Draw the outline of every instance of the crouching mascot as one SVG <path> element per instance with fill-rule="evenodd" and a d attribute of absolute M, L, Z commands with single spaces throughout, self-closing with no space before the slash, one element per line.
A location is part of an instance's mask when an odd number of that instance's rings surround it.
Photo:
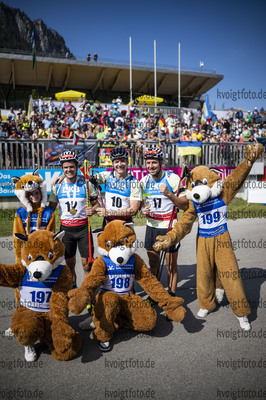
<path fill-rule="evenodd" d="M 251 329 L 247 316 L 250 312 L 250 308 L 246 299 L 235 255 L 232 248 L 231 239 L 227 227 L 227 206 L 234 197 L 244 182 L 257 158 L 262 154 L 263 147 L 260 143 L 252 146 L 248 145 L 245 152 L 245 159 L 223 182 L 216 172 L 204 166 L 194 167 L 186 181 L 187 197 L 189 201 L 189 207 L 183 214 L 172 230 L 165 236 L 158 236 L 153 248 L 157 251 L 167 248 L 180 241 L 191 231 L 194 222 L 198 216 L 197 259 L 197 293 L 200 309 L 198 313 L 198 317 L 204 317 L 216 307 L 215 300 L 215 265 L 227 297 L 242 329 L 247 330 Z"/>
<path fill-rule="evenodd" d="M 37 356 L 34 345 L 39 339 L 44 339 L 51 351 L 52 356 L 58 360 L 68 360 L 74 357 L 77 353 L 81 346 L 80 334 L 72 329 L 68 323 L 68 303 L 67 292 L 72 288 L 72 280 L 70 271 L 68 267 L 60 264 L 63 262 L 65 249 L 62 240 L 65 232 L 54 233 L 44 230 L 38 230 L 27 236 L 20 234 L 15 234 L 16 238 L 22 241 L 23 245 L 21 251 L 21 262 L 14 265 L 10 265 L 0 264 L 0 285 L 5 287 L 18 288 L 20 296 L 20 303 L 14 312 L 11 322 L 11 328 L 18 342 L 25 347 L 25 357 L 26 361 L 32 362 L 36 360 Z"/>
<path fill-rule="evenodd" d="M 88 317 L 89 325 L 86 329 L 95 328 L 94 333 L 98 341 L 101 351 L 110 351 L 110 341 L 116 328 L 124 326 L 139 331 L 149 331 L 155 327 L 157 317 L 156 312 L 150 305 L 139 296 L 132 293 L 133 284 L 135 280 L 141 285 L 150 297 L 156 301 L 173 321 L 179 322 L 184 318 L 185 310 L 181 305 L 184 299 L 176 297 L 171 297 L 168 293 L 147 268 L 144 262 L 135 252 L 136 242 L 136 236 L 134 230 L 125 222 L 118 219 L 107 224 L 104 230 L 98 237 L 98 250 L 100 254 L 94 262 L 90 273 L 78 289 L 74 289 L 69 292 L 69 309 L 75 314 L 81 313 L 88 303 L 94 299 L 94 293 L 97 288 L 101 288 L 95 299 L 93 322 Z"/>

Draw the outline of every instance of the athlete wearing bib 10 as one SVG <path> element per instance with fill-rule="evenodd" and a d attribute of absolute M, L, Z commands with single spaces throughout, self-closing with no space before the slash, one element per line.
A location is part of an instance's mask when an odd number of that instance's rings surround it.
<path fill-rule="evenodd" d="M 112 162 L 114 170 L 112 171 L 107 171 L 96 174 L 94 177 L 97 183 L 105 185 L 105 222 L 107 223 L 115 219 L 132 221 L 132 216 L 135 215 L 139 207 L 141 199 L 141 192 L 138 179 L 127 173 L 128 161 L 129 155 L 125 148 L 121 146 L 113 149 L 110 153 L 110 158 Z"/>

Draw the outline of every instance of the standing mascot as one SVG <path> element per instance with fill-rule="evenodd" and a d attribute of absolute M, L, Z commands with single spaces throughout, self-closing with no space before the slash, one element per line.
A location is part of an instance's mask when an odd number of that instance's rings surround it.
<path fill-rule="evenodd" d="M 27 236 L 20 234 L 15 235 L 17 239 L 23 242 L 21 253 L 21 262 L 14 265 L 0 264 L 0 285 L 5 287 L 18 288 L 20 297 L 20 303 L 14 312 L 11 322 L 11 328 L 18 342 L 25 347 L 25 360 L 33 363 L 37 357 L 34 345 L 39 339 L 44 339 L 51 351 L 52 356 L 58 360 L 68 360 L 75 357 L 81 345 L 80 334 L 72 329 L 68 323 L 68 303 L 67 292 L 72 288 L 72 280 L 69 268 L 63 265 L 65 248 L 62 239 L 64 231 L 54 234 L 46 230 L 38 230 Z"/>
<path fill-rule="evenodd" d="M 245 159 L 223 182 L 217 173 L 204 166 L 199 166 L 193 169 L 186 181 L 187 197 L 189 201 L 189 207 L 183 214 L 172 230 L 165 236 L 158 236 L 153 248 L 157 251 L 167 248 L 182 240 L 191 230 L 194 222 L 198 216 L 197 261 L 197 293 L 200 309 L 197 315 L 203 318 L 216 307 L 215 300 L 215 266 L 229 302 L 239 322 L 242 329 L 247 330 L 251 329 L 247 316 L 250 312 L 250 308 L 246 299 L 235 255 L 233 251 L 230 237 L 227 226 L 227 206 L 242 186 L 257 158 L 262 154 L 263 147 L 260 143 L 252 146 L 248 145 L 245 152 Z"/>
<path fill-rule="evenodd" d="M 69 310 L 75 314 L 81 313 L 88 303 L 94 299 L 94 293 L 96 289 L 101 288 L 95 299 L 93 320 L 88 328 L 95 328 L 94 333 L 99 342 L 99 348 L 104 352 L 110 350 L 110 341 L 115 330 L 120 327 L 125 327 L 140 331 L 148 331 L 154 328 L 157 320 L 156 312 L 149 303 L 145 301 L 139 296 L 132 293 L 133 284 L 135 280 L 141 285 L 149 296 L 159 304 L 173 321 L 179 322 L 185 317 L 185 310 L 181 305 L 184 299 L 170 296 L 153 274 L 148 269 L 144 262 L 135 252 L 136 242 L 136 235 L 129 223 L 119 220 L 114 220 L 106 225 L 105 229 L 98 237 L 98 250 L 100 254 L 94 262 L 90 273 L 79 288 L 69 291 Z"/>

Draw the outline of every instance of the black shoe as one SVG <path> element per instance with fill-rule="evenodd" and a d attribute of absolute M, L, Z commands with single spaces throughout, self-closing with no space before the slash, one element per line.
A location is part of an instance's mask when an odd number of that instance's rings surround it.
<path fill-rule="evenodd" d="M 168 289 L 168 292 L 170 296 L 175 297 L 176 297 L 176 293 L 171 291 L 172 290 Z"/>
<path fill-rule="evenodd" d="M 111 349 L 110 342 L 108 341 L 101 341 L 98 343 L 99 349 L 103 352 L 109 352 Z"/>

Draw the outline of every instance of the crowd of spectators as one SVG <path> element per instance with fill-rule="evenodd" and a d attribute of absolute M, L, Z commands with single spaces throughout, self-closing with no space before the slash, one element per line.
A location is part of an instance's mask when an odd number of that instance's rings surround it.
<path fill-rule="evenodd" d="M 176 144 L 181 141 L 198 141 L 214 143 L 225 142 L 255 142 L 259 136 L 265 137 L 266 119 L 266 112 L 261 108 L 259 112 L 256 107 L 253 112 L 243 113 L 241 109 L 237 110 L 230 109 L 224 117 L 218 118 L 213 112 L 209 119 L 202 121 L 201 110 L 196 111 L 188 110 L 184 111 L 182 117 L 175 115 L 164 115 L 155 109 L 152 115 L 146 105 L 139 106 L 137 99 L 129 106 L 124 106 L 124 110 L 120 111 L 122 100 L 120 96 L 113 100 L 111 105 L 102 105 L 84 100 L 77 109 L 71 101 L 65 102 L 63 98 L 56 106 L 52 98 L 45 102 L 42 97 L 36 101 L 29 116 L 20 109 L 15 113 L 11 106 L 5 121 L 0 114 L 0 138 L 37 140 L 42 139 L 69 139 L 78 136 L 82 139 L 95 139 L 99 141 L 117 140 L 121 142 L 128 141 L 161 141 Z"/>

